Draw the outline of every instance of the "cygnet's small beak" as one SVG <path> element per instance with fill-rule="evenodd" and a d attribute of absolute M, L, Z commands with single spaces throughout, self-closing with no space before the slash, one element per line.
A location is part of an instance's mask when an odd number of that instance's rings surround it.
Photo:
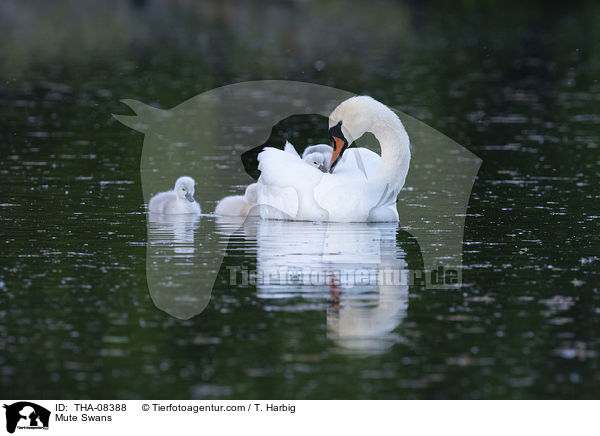
<path fill-rule="evenodd" d="M 189 192 L 185 194 L 185 198 L 190 202 L 194 202 L 194 199 L 191 193 L 190 194 Z"/>

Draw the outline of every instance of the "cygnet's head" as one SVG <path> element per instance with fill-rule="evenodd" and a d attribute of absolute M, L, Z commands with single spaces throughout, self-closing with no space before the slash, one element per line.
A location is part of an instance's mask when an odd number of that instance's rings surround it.
<path fill-rule="evenodd" d="M 323 172 L 327 172 L 328 169 L 329 157 L 322 153 L 317 152 L 313 152 L 308 154 L 303 157 L 303 161 L 316 168 Z"/>
<path fill-rule="evenodd" d="M 191 177 L 185 176 L 181 176 L 183 177 L 178 178 L 175 184 L 174 190 L 179 199 L 185 199 L 190 202 L 194 202 L 195 201 L 193 197 L 194 193 L 194 189 L 195 181 Z"/>
<path fill-rule="evenodd" d="M 317 152 L 318 153 L 326 154 L 329 159 L 332 155 L 333 149 L 330 145 L 324 144 L 317 144 L 315 145 L 309 146 L 304 149 L 302 156 L 303 158 L 308 155 L 308 154 Z"/>

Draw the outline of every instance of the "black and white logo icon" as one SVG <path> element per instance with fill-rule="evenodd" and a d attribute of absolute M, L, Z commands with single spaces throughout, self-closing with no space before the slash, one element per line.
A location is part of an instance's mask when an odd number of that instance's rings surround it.
<path fill-rule="evenodd" d="M 6 428 L 9 433 L 14 433 L 16 429 L 48 429 L 51 412 L 43 407 L 31 402 L 22 401 L 7 405 L 2 406 L 6 409 Z"/>

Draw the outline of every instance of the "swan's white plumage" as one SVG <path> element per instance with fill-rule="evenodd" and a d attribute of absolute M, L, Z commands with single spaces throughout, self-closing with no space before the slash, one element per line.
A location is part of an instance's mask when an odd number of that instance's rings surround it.
<path fill-rule="evenodd" d="M 150 199 L 148 207 L 150 213 L 163 214 L 200 214 L 201 210 L 200 206 L 193 198 L 195 181 L 191 177 L 183 176 L 177 179 L 174 189 L 169 191 L 159 193 L 155 195 Z"/>
<path fill-rule="evenodd" d="M 330 117 L 330 127 L 342 121 L 342 129 L 349 143 L 359 138 L 366 132 L 372 132 L 380 142 L 382 157 L 365 148 L 349 149 L 344 153 L 333 174 L 324 173 L 304 162 L 289 143 L 284 150 L 267 148 L 258 155 L 260 175 L 257 187 L 258 200 L 261 218 L 319 221 L 363 222 L 368 221 L 398 221 L 398 215 L 395 204 L 397 195 L 404 183 L 410 160 L 409 139 L 400 120 L 389 108 L 369 97 L 360 96 L 346 100 L 335 109 Z"/>
<path fill-rule="evenodd" d="M 322 211 L 319 216 L 319 207 L 314 201 L 312 191 L 318 185 L 325 174 L 318 169 L 304 162 L 296 152 L 292 153 L 288 150 L 281 150 L 267 146 L 259 155 L 259 162 L 258 169 L 262 172 L 257 185 L 257 193 L 259 201 L 260 216 L 264 218 L 277 219 L 293 219 L 305 210 L 311 211 L 322 220 L 326 220 L 326 211 Z"/>
<path fill-rule="evenodd" d="M 286 140 L 286 142 L 284 146 L 284 151 L 293 155 L 297 157 L 301 157 L 300 156 L 295 148 L 290 142 Z"/>
<path fill-rule="evenodd" d="M 283 151 L 286 155 L 284 159 L 285 164 L 301 164 L 311 177 L 317 178 L 321 175 L 308 168 L 318 169 L 321 174 L 326 171 L 332 154 L 332 148 L 325 144 L 321 144 L 307 147 L 301 158 L 293 145 L 286 140 Z M 215 209 L 216 215 L 235 217 L 242 217 L 259 215 L 259 209 L 257 205 L 257 183 L 247 186 L 245 195 L 229 196 L 220 200 Z M 295 190 L 289 187 L 279 189 L 272 184 L 270 191 L 263 199 L 266 211 L 271 210 L 274 218 L 283 219 L 290 219 L 296 215 L 298 207 L 298 197 Z"/>
<path fill-rule="evenodd" d="M 303 161 L 298 154 L 267 147 L 259 156 L 259 168 L 261 172 L 257 192 L 260 199 L 260 215 L 264 218 L 271 219 L 350 222 L 355 221 L 396 221 L 398 217 L 394 203 L 385 207 L 385 211 L 381 211 L 376 208 L 370 213 L 381 197 L 378 187 L 374 189 L 365 182 L 375 173 L 380 160 L 379 155 L 365 148 L 350 149 L 345 153 L 333 174 L 325 173 Z"/>

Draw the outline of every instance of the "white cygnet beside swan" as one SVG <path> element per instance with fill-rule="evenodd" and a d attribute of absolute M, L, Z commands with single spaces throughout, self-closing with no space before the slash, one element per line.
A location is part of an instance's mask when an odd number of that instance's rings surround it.
<path fill-rule="evenodd" d="M 177 179 L 174 189 L 169 191 L 159 193 L 155 195 L 150 199 L 148 208 L 150 213 L 165 214 L 200 214 L 201 210 L 200 205 L 193 199 L 195 182 L 191 177 L 183 176 Z"/>
<path fill-rule="evenodd" d="M 273 148 L 265 148 L 258 157 L 261 174 L 257 186 L 257 196 L 261 217 L 270 219 L 353 222 L 382 221 L 398 221 L 398 213 L 395 206 L 397 196 L 404 184 L 410 163 L 410 145 L 408 136 L 400 119 L 385 105 L 367 96 L 356 96 L 343 102 L 331 113 L 329 121 L 329 135 L 333 150 L 329 167 L 330 173 L 323 173 L 305 162 L 296 154 Z M 349 145 L 367 132 L 371 132 L 380 142 L 381 156 L 365 148 L 353 149 L 344 154 Z"/>
<path fill-rule="evenodd" d="M 216 215 L 229 216 L 237 216 L 241 217 L 250 216 L 258 216 L 256 188 L 256 183 L 253 183 L 246 188 L 244 195 L 226 197 L 219 201 L 215 210 Z"/>

